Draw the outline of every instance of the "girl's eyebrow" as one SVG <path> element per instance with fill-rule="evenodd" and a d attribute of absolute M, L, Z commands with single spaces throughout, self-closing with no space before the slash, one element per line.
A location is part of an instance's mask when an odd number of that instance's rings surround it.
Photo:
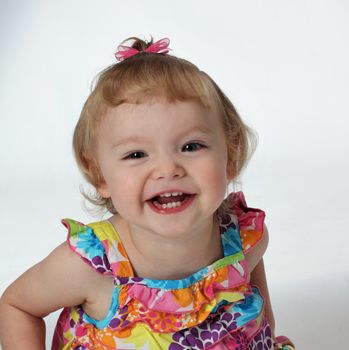
<path fill-rule="evenodd" d="M 199 133 L 204 135 L 205 136 L 212 136 L 213 132 L 212 128 L 208 128 L 210 127 L 206 125 L 196 125 L 189 129 L 182 132 L 179 136 L 179 137 L 183 137 L 189 135 L 193 133 Z"/>
<path fill-rule="evenodd" d="M 131 137 L 127 137 L 120 140 L 116 143 L 112 145 L 112 148 L 116 148 L 122 145 L 130 143 L 141 143 L 146 141 L 146 138 L 139 136 L 129 136 Z"/>
<path fill-rule="evenodd" d="M 212 129 L 207 126 L 206 124 L 201 124 L 203 125 L 195 125 L 191 128 L 188 130 L 187 130 L 184 132 L 185 134 L 193 132 L 197 132 L 208 133 L 208 134 L 212 133 Z"/>

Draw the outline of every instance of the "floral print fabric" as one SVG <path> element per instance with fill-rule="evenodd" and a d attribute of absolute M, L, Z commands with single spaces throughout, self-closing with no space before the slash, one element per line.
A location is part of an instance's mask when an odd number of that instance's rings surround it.
<path fill-rule="evenodd" d="M 81 306 L 65 308 L 60 315 L 55 332 L 52 349 L 94 349 L 98 350 L 113 349 L 166 349 L 173 350 L 196 349 L 236 349 L 272 349 L 272 344 L 269 326 L 264 316 L 263 299 L 258 290 L 249 285 L 245 254 L 262 238 L 265 213 L 258 209 L 248 208 L 242 192 L 232 193 L 227 199 L 231 210 L 220 217 L 220 231 L 224 257 L 186 278 L 179 280 L 158 280 L 136 277 L 119 236 L 109 221 L 103 221 L 86 225 L 67 218 L 61 222 L 68 228 L 68 242 L 71 249 L 93 268 L 102 274 L 114 276 L 114 290 L 108 314 L 103 320 L 94 320 L 85 313 Z"/>

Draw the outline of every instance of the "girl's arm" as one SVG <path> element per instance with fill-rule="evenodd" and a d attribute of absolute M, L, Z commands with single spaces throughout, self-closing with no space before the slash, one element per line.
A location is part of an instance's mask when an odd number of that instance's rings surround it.
<path fill-rule="evenodd" d="M 275 339 L 275 321 L 273 313 L 269 294 L 266 277 L 263 258 L 260 261 L 254 269 L 251 274 L 251 278 L 250 283 L 253 285 L 257 286 L 261 293 L 264 299 L 266 316 L 270 325 L 272 333 L 273 339 Z"/>
<path fill-rule="evenodd" d="M 250 275 L 250 284 L 257 286 L 261 293 L 264 299 L 265 303 L 265 308 L 266 316 L 271 327 L 273 339 L 275 339 L 274 335 L 275 329 L 275 321 L 272 309 L 268 288 L 267 283 L 265 270 L 264 265 L 263 256 L 267 248 L 269 240 L 269 234 L 266 225 L 264 225 L 264 233 L 261 241 L 246 255 L 246 259 L 249 267 Z"/>
<path fill-rule="evenodd" d="M 33 349 L 38 350 L 45 349 L 45 326 L 43 318 L 52 312 L 64 307 L 81 304 L 89 299 L 88 291 L 92 289 L 91 286 L 96 283 L 96 278 L 102 278 L 69 249 L 67 243 L 64 243 L 58 247 L 46 258 L 41 262 L 31 268 L 22 275 L 6 289 L 0 301 L 0 342 L 3 350 Z"/>

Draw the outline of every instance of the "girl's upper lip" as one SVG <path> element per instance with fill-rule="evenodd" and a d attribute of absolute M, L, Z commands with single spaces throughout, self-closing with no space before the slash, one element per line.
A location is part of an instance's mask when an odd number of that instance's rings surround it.
<path fill-rule="evenodd" d="M 189 195 L 195 194 L 182 189 L 167 189 L 155 193 L 147 197 L 146 201 L 149 200 L 153 199 L 153 198 L 161 195 L 167 193 L 181 193 Z"/>

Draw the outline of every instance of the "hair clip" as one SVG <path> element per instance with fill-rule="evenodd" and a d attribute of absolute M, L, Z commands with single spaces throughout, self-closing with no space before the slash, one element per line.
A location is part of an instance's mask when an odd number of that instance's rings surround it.
<path fill-rule="evenodd" d="M 164 38 L 155 42 L 145 49 L 141 51 L 131 47 L 123 45 L 119 45 L 117 48 L 117 52 L 115 53 L 115 57 L 118 61 L 122 61 L 128 58 L 138 54 L 142 52 L 153 53 L 164 53 L 164 54 L 168 53 L 170 49 L 168 48 L 170 41 L 168 38 Z"/>

